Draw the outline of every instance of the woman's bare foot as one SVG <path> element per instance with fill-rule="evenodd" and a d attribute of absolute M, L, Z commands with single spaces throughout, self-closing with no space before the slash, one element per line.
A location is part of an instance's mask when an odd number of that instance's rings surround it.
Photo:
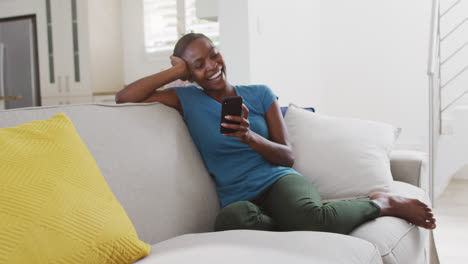
<path fill-rule="evenodd" d="M 370 200 L 372 200 L 378 204 L 381 208 L 381 216 L 393 216 L 401 218 L 406 220 L 418 226 L 428 229 L 434 229 L 436 226 L 432 211 L 428 206 L 417 199 L 406 198 L 400 196 L 383 193 L 376 193 L 370 196 Z"/>

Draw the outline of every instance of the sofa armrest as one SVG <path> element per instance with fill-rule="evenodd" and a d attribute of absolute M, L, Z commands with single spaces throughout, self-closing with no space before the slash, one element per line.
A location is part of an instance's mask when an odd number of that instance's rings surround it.
<path fill-rule="evenodd" d="M 390 153 L 391 170 L 394 180 L 408 183 L 424 189 L 427 193 L 429 180 L 428 179 L 428 157 L 426 153 L 420 151 L 404 150 L 395 150 Z"/>

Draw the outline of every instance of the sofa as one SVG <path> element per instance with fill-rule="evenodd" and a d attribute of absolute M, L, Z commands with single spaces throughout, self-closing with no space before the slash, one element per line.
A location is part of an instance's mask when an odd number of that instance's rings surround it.
<path fill-rule="evenodd" d="M 152 246 L 150 255 L 136 262 L 140 264 L 167 263 L 387 263 L 438 263 L 432 232 L 415 226 L 402 219 L 391 217 L 381 217 L 361 225 L 349 235 L 307 231 L 295 232 L 272 232 L 245 230 L 213 232 L 213 225 L 220 207 L 215 188 L 215 183 L 205 167 L 201 158 L 179 113 L 175 110 L 159 103 L 143 104 L 104 105 L 92 104 L 40 107 L 0 111 L 0 128 L 15 126 L 34 120 L 47 119 L 59 112 L 65 113 L 73 122 L 77 131 L 93 156 L 112 191 L 122 205 L 133 224 L 140 239 Z M 416 198 L 430 204 L 426 191 L 428 183 L 427 164 L 425 153 L 406 150 L 394 150 L 391 154 L 391 169 L 394 180 L 392 193 Z"/>

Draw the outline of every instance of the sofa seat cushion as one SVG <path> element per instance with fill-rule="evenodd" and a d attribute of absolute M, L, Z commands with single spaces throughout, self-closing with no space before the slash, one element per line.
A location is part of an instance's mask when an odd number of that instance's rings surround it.
<path fill-rule="evenodd" d="M 152 246 L 151 255 L 134 263 L 140 264 L 167 263 L 221 263 L 225 264 L 254 263 L 292 263 L 296 264 L 305 263 L 382 263 L 380 254 L 374 245 L 366 241 L 349 236 L 319 232 L 274 232 L 243 230 L 194 234 L 190 234 L 177 237 L 161 242 Z"/>
<path fill-rule="evenodd" d="M 381 217 L 364 224 L 355 229 L 350 235 L 356 237 L 366 240 L 376 245 L 382 257 L 383 263 L 387 264 L 392 263 L 425 263 L 425 249 L 429 231 L 414 225 L 402 219 L 394 217 Z M 416 198 L 429 205 L 429 199 L 422 189 L 406 183 L 395 181 L 392 188 L 392 193 L 407 197 Z"/>

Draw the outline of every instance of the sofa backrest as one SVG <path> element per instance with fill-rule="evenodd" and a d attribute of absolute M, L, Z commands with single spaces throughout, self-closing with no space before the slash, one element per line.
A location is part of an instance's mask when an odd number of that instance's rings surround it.
<path fill-rule="evenodd" d="M 181 234 L 212 231 L 216 215 L 220 209 L 213 180 L 209 175 L 184 123 L 182 118 L 176 110 L 158 103 L 151 104 L 100 105 L 94 104 L 44 107 L 19 109 L 0 111 L 0 128 L 14 126 L 35 120 L 47 119 L 59 112 L 65 113 L 73 122 L 78 133 L 95 159 L 104 177 L 115 195 L 125 209 L 135 227 L 140 239 L 148 243 L 153 244 Z"/>

